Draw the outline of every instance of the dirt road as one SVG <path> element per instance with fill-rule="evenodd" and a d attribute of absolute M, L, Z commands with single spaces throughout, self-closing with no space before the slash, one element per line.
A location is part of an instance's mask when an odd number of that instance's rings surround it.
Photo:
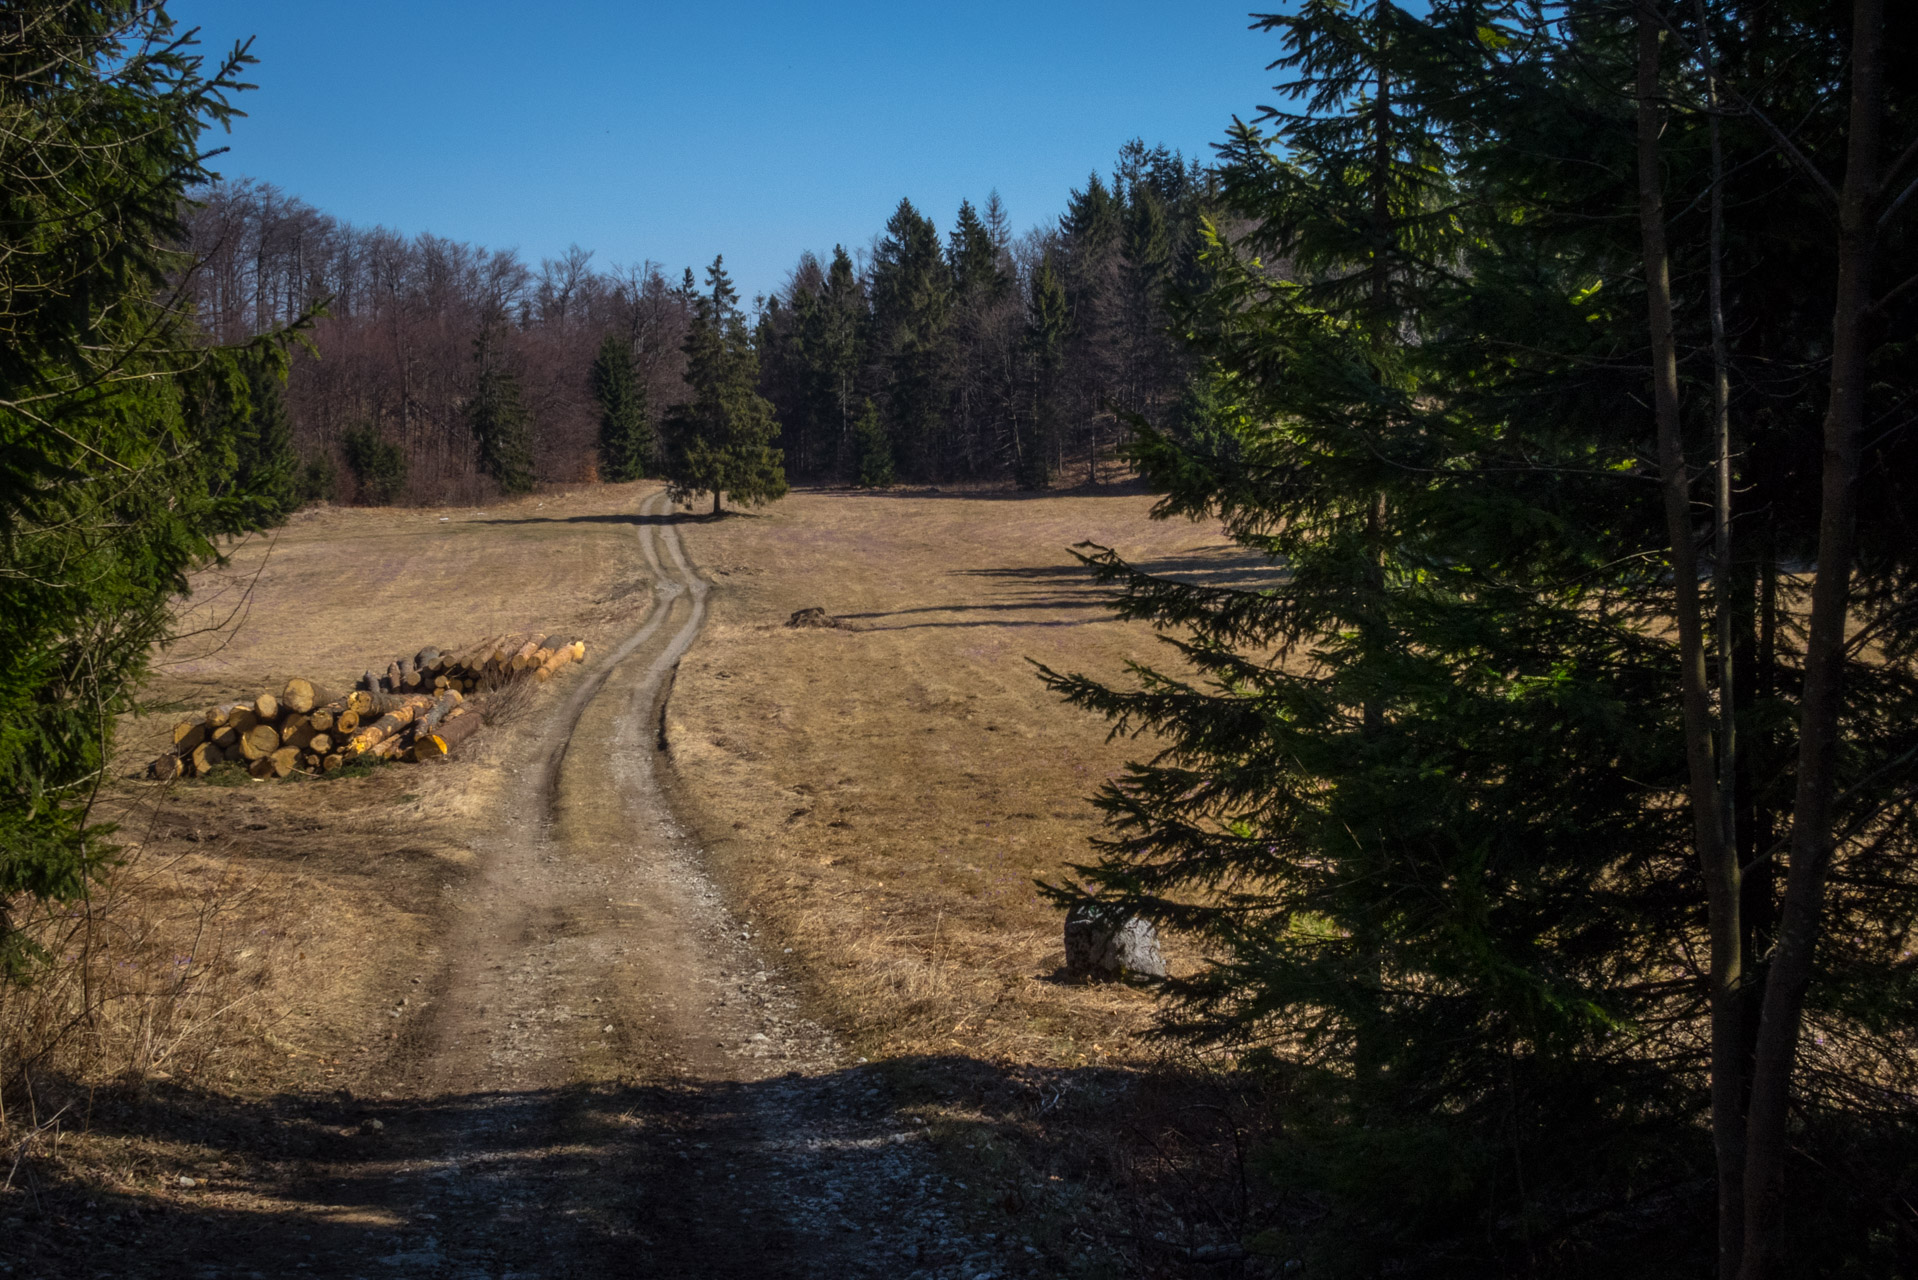
<path fill-rule="evenodd" d="M 975 1276 L 1004 1269 L 947 1214 L 951 1184 L 930 1166 L 917 1126 L 889 1110 L 877 1081 L 799 1014 L 778 965 L 727 910 L 672 813 L 656 758 L 659 718 L 677 661 L 700 634 L 708 586 L 689 565 L 663 494 L 644 501 L 633 528 L 658 587 L 645 622 L 587 671 L 547 716 L 513 778 L 513 818 L 480 847 L 480 871 L 464 886 L 440 969 L 393 1010 L 398 1049 L 362 1091 L 319 1120 L 323 1150 L 282 1187 L 280 1226 L 259 1231 L 231 1259 L 205 1258 L 204 1277 L 261 1274 L 264 1250 L 285 1274 L 466 1277 L 665 1276 Z"/>

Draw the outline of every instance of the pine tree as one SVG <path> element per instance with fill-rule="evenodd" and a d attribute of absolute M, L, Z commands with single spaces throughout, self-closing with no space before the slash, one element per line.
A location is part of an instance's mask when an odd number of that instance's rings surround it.
<path fill-rule="evenodd" d="M 475 389 L 467 408 L 468 423 L 477 444 L 479 468 L 507 494 L 531 492 L 535 482 L 532 457 L 532 419 L 521 401 L 518 380 L 504 365 L 493 323 L 484 325 L 474 343 Z"/>
<path fill-rule="evenodd" d="M 598 456 L 601 479 L 611 483 L 623 483 L 645 477 L 653 450 L 653 437 L 645 386 L 637 377 L 630 342 L 616 335 L 606 336 L 590 370 L 591 391 L 599 410 Z"/>
<path fill-rule="evenodd" d="M 713 515 L 722 514 L 722 494 L 731 494 L 735 502 L 756 506 L 782 498 L 787 491 L 782 452 L 774 445 L 778 430 L 771 405 L 758 393 L 759 363 L 722 258 L 717 256 L 707 273 L 708 292 L 698 297 L 684 347 L 692 399 L 669 410 L 666 425 L 668 452 L 667 476 L 677 501 L 704 490 L 713 493 Z"/>

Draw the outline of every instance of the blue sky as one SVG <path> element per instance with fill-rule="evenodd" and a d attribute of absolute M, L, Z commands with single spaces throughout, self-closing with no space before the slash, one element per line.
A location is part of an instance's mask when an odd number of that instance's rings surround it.
<path fill-rule="evenodd" d="M 558 3 L 173 0 L 168 10 L 215 47 L 255 34 L 254 90 L 217 166 L 228 177 L 258 177 L 350 221 L 519 249 L 532 262 L 576 242 L 596 252 L 596 265 L 658 260 L 672 273 L 723 252 L 746 297 L 777 287 L 802 250 L 864 245 L 905 195 L 947 230 L 962 196 L 979 203 L 996 186 L 1018 230 L 1057 216 L 1090 169 L 1109 170 L 1119 145 L 1134 135 L 1207 158 L 1232 117 L 1270 101 L 1277 37 L 1248 31 L 1248 0 L 1021 4 Z"/>

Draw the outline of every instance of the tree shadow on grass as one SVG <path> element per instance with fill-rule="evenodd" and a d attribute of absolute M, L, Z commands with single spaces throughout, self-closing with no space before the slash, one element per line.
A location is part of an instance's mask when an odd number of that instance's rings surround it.
<path fill-rule="evenodd" d="M 239 1098 L 163 1081 L 138 1094 L 100 1095 L 61 1081 L 37 1086 L 43 1115 L 64 1096 L 88 1111 L 89 1143 L 136 1154 L 124 1174 L 100 1177 L 100 1167 L 29 1158 L 0 1205 L 14 1275 L 233 1278 L 256 1275 L 777 1277 L 1054 1276 L 1102 1262 L 1132 1274 L 1182 1274 L 1195 1249 L 1234 1245 L 1248 1223 L 1242 1164 L 1243 1135 L 1204 1113 L 1165 1106 L 1166 1097 L 1218 1101 L 1220 1078 L 1104 1067 L 1022 1068 L 951 1054 L 754 1081 L 608 1085 L 373 1099 L 340 1090 Z M 1140 1226 L 1152 1220 L 1169 1228 L 1140 1243 Z M 1150 1141 L 1118 1140 L 1125 1129 L 1148 1133 Z"/>
<path fill-rule="evenodd" d="M 493 517 L 472 520 L 467 523 L 508 526 L 519 526 L 541 524 L 602 524 L 644 526 L 664 526 L 714 523 L 715 519 L 710 512 L 689 512 L 674 510 L 662 513 L 609 513 L 562 516 Z M 727 511 L 717 518 L 721 520 L 737 516 L 749 516 L 753 513 Z"/>

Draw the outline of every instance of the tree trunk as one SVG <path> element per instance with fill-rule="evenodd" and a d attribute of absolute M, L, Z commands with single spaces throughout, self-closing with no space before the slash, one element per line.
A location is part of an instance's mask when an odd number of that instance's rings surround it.
<path fill-rule="evenodd" d="M 722 514 L 721 501 L 721 492 L 717 487 L 713 491 L 713 506 L 712 515 L 716 518 Z"/>
<path fill-rule="evenodd" d="M 1838 267 L 1828 408 L 1825 421 L 1817 566 L 1806 645 L 1798 762 L 1787 873 L 1778 940 L 1767 981 L 1754 1060 L 1746 1145 L 1745 1231 L 1741 1280 L 1768 1280 L 1776 1271 L 1780 1220 L 1783 1210 L 1786 1121 L 1806 991 L 1811 980 L 1832 846 L 1838 726 L 1841 711 L 1845 636 L 1856 529 L 1856 494 L 1869 353 L 1870 276 L 1876 237 L 1878 150 L 1883 111 L 1882 68 L 1883 0 L 1854 0 L 1851 98 L 1845 174 L 1839 204 Z"/>
<path fill-rule="evenodd" d="M 1744 1054 L 1740 1023 L 1742 967 L 1741 895 L 1735 847 L 1726 838 L 1712 744 L 1713 729 L 1699 587 L 1699 567 L 1691 520 L 1690 480 L 1683 448 L 1660 157 L 1659 62 L 1662 21 L 1650 0 L 1641 0 L 1637 16 L 1637 156 L 1638 200 L 1646 281 L 1661 485 L 1672 565 L 1688 787 L 1696 850 L 1705 882 L 1708 908 L 1711 1027 L 1711 1097 L 1719 1224 L 1718 1274 L 1728 1280 L 1738 1274 L 1743 1175 Z"/>

